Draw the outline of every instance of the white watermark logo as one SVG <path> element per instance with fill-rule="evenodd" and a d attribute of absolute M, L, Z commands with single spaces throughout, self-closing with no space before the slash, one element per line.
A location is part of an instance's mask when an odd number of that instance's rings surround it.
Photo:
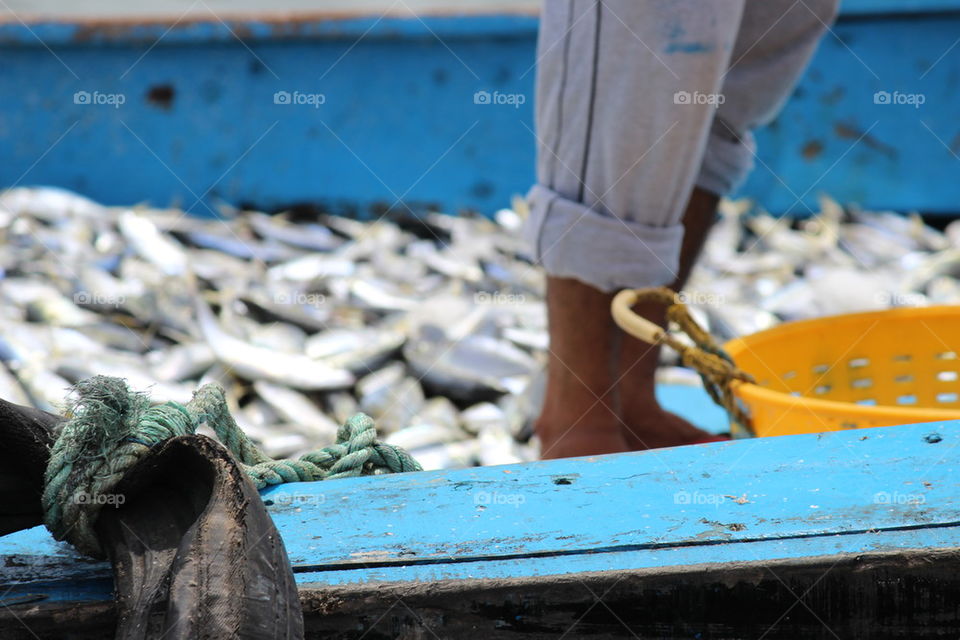
<path fill-rule="evenodd" d="M 881 305 L 897 307 L 916 307 L 925 306 L 927 302 L 926 298 L 923 294 L 914 292 L 901 293 L 893 292 L 878 292 L 875 296 L 876 302 Z"/>
<path fill-rule="evenodd" d="M 81 89 L 73 94 L 73 103 L 79 105 L 101 105 L 112 106 L 117 109 L 127 101 L 124 93 L 102 93 L 98 91 L 89 92 Z"/>
<path fill-rule="evenodd" d="M 267 506 L 275 505 L 279 507 L 287 507 L 312 506 L 321 505 L 325 503 L 325 494 L 276 492 L 266 497 L 264 501 Z"/>
<path fill-rule="evenodd" d="M 873 100 L 874 104 L 881 105 L 910 105 L 917 109 L 926 102 L 926 98 L 925 94 L 919 93 L 905 93 L 898 91 L 889 92 L 887 91 L 878 91 L 874 93 Z"/>
<path fill-rule="evenodd" d="M 483 292 L 477 292 L 474 296 L 474 303 L 482 305 L 501 305 L 524 304 L 526 300 L 526 296 L 522 294 L 506 293 L 497 291 L 493 292 Z"/>
<path fill-rule="evenodd" d="M 322 306 L 326 301 L 325 295 L 319 293 L 298 291 L 291 292 L 283 292 L 275 294 L 273 299 L 275 304 L 288 305 L 314 306 L 317 307 Z"/>
<path fill-rule="evenodd" d="M 722 295 L 695 291 L 682 291 L 677 294 L 677 299 L 680 303 L 688 305 L 704 305 L 717 306 L 725 303 L 726 297 Z"/>
<path fill-rule="evenodd" d="M 297 91 L 291 92 L 283 90 L 274 93 L 273 100 L 274 104 L 281 105 L 307 105 L 317 109 L 326 102 L 325 94 L 319 93 L 308 93 Z"/>
<path fill-rule="evenodd" d="M 917 505 L 925 503 L 925 496 L 921 494 L 900 493 L 901 492 L 877 492 L 873 497 L 874 503 L 879 504 L 904 505 Z"/>
<path fill-rule="evenodd" d="M 73 297 L 75 304 L 81 305 L 104 306 L 119 306 L 125 304 L 125 296 L 121 295 L 104 294 L 99 292 L 79 291 Z"/>
<path fill-rule="evenodd" d="M 125 503 L 125 495 L 121 494 L 93 494 L 82 492 L 73 497 L 74 503 L 80 505 L 94 505 L 119 507 Z"/>
<path fill-rule="evenodd" d="M 515 493 L 503 493 L 495 492 L 479 491 L 474 493 L 474 505 L 485 507 L 491 505 L 509 505 L 518 508 L 527 501 L 523 494 Z"/>
<path fill-rule="evenodd" d="M 673 103 L 679 105 L 708 105 L 716 107 L 725 103 L 725 96 L 721 93 L 705 93 L 698 91 L 691 92 L 685 91 L 676 91 L 673 97 Z"/>
<path fill-rule="evenodd" d="M 726 500 L 726 496 L 719 494 L 705 494 L 698 491 L 691 492 L 682 490 L 675 493 L 673 497 L 674 503 L 680 505 L 718 505 Z"/>
<path fill-rule="evenodd" d="M 474 93 L 473 98 L 474 104 L 481 105 L 508 105 L 517 108 L 526 103 L 526 96 L 521 93 L 502 93 L 498 91 L 492 92 L 481 90 Z"/>

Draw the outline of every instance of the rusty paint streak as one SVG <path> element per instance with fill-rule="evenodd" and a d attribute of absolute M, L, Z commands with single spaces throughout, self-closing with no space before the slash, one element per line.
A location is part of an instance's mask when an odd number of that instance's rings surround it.
<path fill-rule="evenodd" d="M 874 137 L 855 127 L 847 124 L 838 122 L 834 126 L 834 130 L 837 136 L 843 139 L 859 140 L 869 147 L 882 153 L 891 158 L 896 158 L 898 153 L 895 148 L 880 141 Z"/>
<path fill-rule="evenodd" d="M 452 9 L 428 8 L 415 12 L 396 10 L 382 12 L 358 10 L 270 11 L 227 11 L 207 14 L 200 12 L 189 16 L 165 15 L 112 16 L 96 16 L 59 13 L 55 15 L 39 13 L 23 13 L 18 16 L 0 16 L 0 24 L 24 24 L 28 25 L 51 24 L 75 25 L 79 28 L 75 40 L 84 41 L 100 37 L 111 38 L 137 37 L 136 30 L 146 27 L 169 27 L 171 32 L 190 30 L 199 25 L 225 25 L 239 35 L 252 33 L 251 26 L 267 26 L 274 36 L 304 35 L 310 33 L 310 28 L 318 23 L 373 18 L 473 17 L 489 15 L 508 15 L 536 17 L 540 12 L 510 3 L 490 6 Z"/>
<path fill-rule="evenodd" d="M 811 140 L 804 145 L 801 151 L 803 158 L 807 160 L 812 160 L 819 156 L 822 152 L 824 147 L 822 142 L 818 140 Z"/>

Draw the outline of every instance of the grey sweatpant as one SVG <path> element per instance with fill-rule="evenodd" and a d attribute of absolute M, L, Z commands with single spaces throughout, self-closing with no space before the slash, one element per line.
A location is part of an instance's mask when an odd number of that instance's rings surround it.
<path fill-rule="evenodd" d="M 525 230 L 536 257 L 550 275 L 576 278 L 604 291 L 667 284 L 675 280 L 683 231 L 681 218 L 694 185 L 723 196 L 738 187 L 752 168 L 755 148 L 752 130 L 770 121 L 781 108 L 833 18 L 838 0 L 544 0 L 539 38 L 536 119 L 538 144 L 537 183 L 530 192 L 531 215 Z"/>

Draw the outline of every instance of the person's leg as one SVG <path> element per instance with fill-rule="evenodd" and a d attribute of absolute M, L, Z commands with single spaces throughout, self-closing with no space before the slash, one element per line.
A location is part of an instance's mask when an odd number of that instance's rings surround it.
<path fill-rule="evenodd" d="M 661 408 L 655 397 L 655 374 L 661 349 L 626 334 L 618 328 L 619 354 L 617 370 L 619 408 L 623 435 L 631 451 L 687 444 L 708 438 L 709 434 L 694 426 L 684 419 Z M 680 290 L 687 279 L 715 218 L 719 197 L 715 194 L 698 187 L 693 189 L 683 217 L 684 233 L 676 279 L 669 285 L 675 290 Z M 633 307 L 637 313 L 663 326 L 665 322 L 665 308 L 657 304 L 641 304 Z"/>
<path fill-rule="evenodd" d="M 611 394 L 618 380 L 613 368 L 615 327 L 608 311 L 612 293 L 621 288 L 669 284 L 677 278 L 683 227 L 680 222 L 700 165 L 715 107 L 706 96 L 717 93 L 735 42 L 743 0 L 548 0 L 543 6 L 539 47 L 537 103 L 538 183 L 530 192 L 531 214 L 526 231 L 536 258 L 549 274 L 547 304 L 550 317 L 551 352 L 544 410 L 536 425 L 544 457 L 613 452 L 628 448 Z"/>
<path fill-rule="evenodd" d="M 614 328 L 610 319 L 610 296 L 576 279 L 549 277 L 547 287 L 547 306 L 551 345 L 548 356 L 547 385 L 543 408 L 535 428 L 541 442 L 541 457 L 545 459 L 626 451 L 628 447 L 614 404 L 613 351 Z"/>
<path fill-rule="evenodd" d="M 674 289 L 682 287 L 698 255 L 713 219 L 719 195 L 731 193 L 752 169 L 755 147 L 751 131 L 771 121 L 790 94 L 828 25 L 834 18 L 838 0 L 747 0 L 730 65 L 723 78 L 723 101 L 717 109 L 698 178 L 684 217 L 685 235 Z M 682 419 L 662 410 L 654 398 L 653 381 L 658 358 L 658 349 L 624 335 L 621 348 L 619 396 L 625 438 L 632 450 L 681 444 L 702 438 L 704 434 Z M 636 311 L 663 325 L 663 309 L 649 306 Z"/>

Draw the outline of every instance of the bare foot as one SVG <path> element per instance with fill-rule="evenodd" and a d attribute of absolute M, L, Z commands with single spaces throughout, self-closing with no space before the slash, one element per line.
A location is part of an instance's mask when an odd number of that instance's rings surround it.
<path fill-rule="evenodd" d="M 715 438 L 712 434 L 700 429 L 681 417 L 663 409 L 654 403 L 641 410 L 636 409 L 628 415 L 624 412 L 623 436 L 631 450 L 641 450 L 688 445 L 708 441 Z"/>
<path fill-rule="evenodd" d="M 618 421 L 613 413 L 602 408 L 587 410 L 578 421 L 577 414 L 569 414 L 555 417 L 545 411 L 536 422 L 536 431 L 541 443 L 541 459 L 552 459 L 626 452 L 631 450 Z"/>
<path fill-rule="evenodd" d="M 684 445 L 710 439 L 711 435 L 678 416 L 662 409 L 654 397 L 654 377 L 659 358 L 660 348 L 645 343 L 632 336 L 619 332 L 620 343 L 616 348 L 619 355 L 618 381 L 620 416 L 623 422 L 623 436 L 632 450 L 637 450 Z M 687 278 L 709 230 L 715 215 L 718 197 L 698 188 L 693 190 L 683 220 L 685 232 L 681 249 L 677 277 L 671 288 L 680 290 Z M 634 311 L 663 327 L 665 323 L 665 310 L 660 304 L 636 304 Z"/>
<path fill-rule="evenodd" d="M 543 409 L 534 427 L 541 442 L 541 457 L 545 459 L 624 452 L 629 450 L 614 409 L 615 389 L 612 367 L 612 341 L 615 329 L 609 311 L 611 296 L 576 280 L 550 277 L 547 288 L 547 300 L 551 344 L 547 372 L 547 383 Z"/>

